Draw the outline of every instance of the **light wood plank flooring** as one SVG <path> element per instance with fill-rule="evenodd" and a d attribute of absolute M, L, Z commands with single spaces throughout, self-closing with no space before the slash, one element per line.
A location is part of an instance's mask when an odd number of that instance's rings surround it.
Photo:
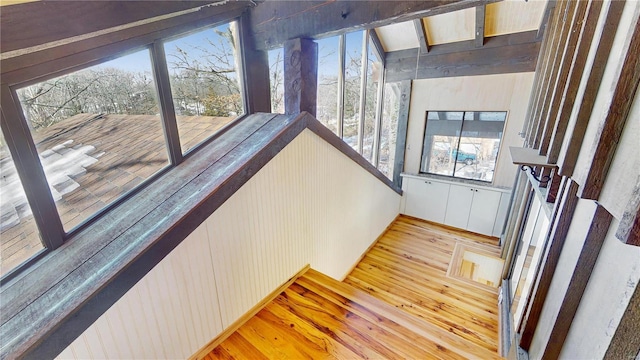
<path fill-rule="evenodd" d="M 446 276 L 457 243 L 495 254 L 499 253 L 495 240 L 449 229 L 407 217 L 400 217 L 381 238 L 346 279 L 341 283 L 311 269 L 307 272 L 209 354 L 206 359 L 308 359 L 325 358 L 348 359 L 360 358 L 457 359 L 497 359 L 497 290 L 474 285 L 470 282 Z"/>

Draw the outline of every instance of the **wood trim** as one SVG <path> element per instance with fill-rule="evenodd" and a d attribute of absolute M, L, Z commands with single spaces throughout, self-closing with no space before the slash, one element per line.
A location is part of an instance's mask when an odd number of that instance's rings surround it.
<path fill-rule="evenodd" d="M 577 49 L 572 60 L 567 83 L 556 118 L 555 125 L 547 153 L 547 162 L 556 164 L 558 159 L 568 126 L 571 114 L 577 95 L 580 84 L 595 32 L 604 1 L 590 1 L 589 10 L 580 33 Z"/>
<path fill-rule="evenodd" d="M 577 193 L 578 189 L 578 184 L 565 177 L 566 181 L 561 199 L 558 204 L 553 223 L 547 240 L 538 275 L 535 280 L 534 286 L 532 292 L 532 300 L 527 309 L 521 328 L 520 346 L 525 350 L 529 350 L 536 329 L 538 324 L 544 303 L 549 290 L 552 279 L 557 267 L 560 256 L 578 201 Z"/>
<path fill-rule="evenodd" d="M 603 358 L 609 360 L 622 359 L 637 359 L 640 354 L 640 328 L 640 285 L 636 284 L 635 290 L 630 300 L 605 354 Z"/>
<path fill-rule="evenodd" d="M 179 139 L 179 135 L 170 83 L 170 78 L 163 44 L 157 40 L 151 47 L 151 53 L 153 69 L 161 114 L 161 116 L 167 149 L 169 154 L 170 163 L 174 166 L 180 164 L 183 160 L 183 153 Z"/>
<path fill-rule="evenodd" d="M 626 0 L 619 0 L 615 1 L 611 1 L 608 9 L 607 16 L 597 49 L 593 63 L 589 73 L 586 88 L 585 88 L 573 128 L 567 145 L 566 152 L 558 158 L 559 170 L 560 175 L 569 177 L 573 174 L 582 143 L 602 80 L 603 75 L 609 58 L 612 45 L 625 4 Z"/>
<path fill-rule="evenodd" d="M 393 172 L 393 183 L 400 188 L 402 187 L 402 179 L 401 174 L 404 170 L 406 143 L 408 131 L 408 126 L 409 110 L 412 91 L 412 82 L 409 80 L 405 80 L 399 83 L 400 90 L 399 99 L 396 148 L 395 152 Z"/>
<path fill-rule="evenodd" d="M 584 20 L 586 15 L 587 9 L 593 1 L 578 1 L 575 6 L 575 10 L 564 34 L 563 32 L 563 45 L 558 50 L 562 52 L 558 66 L 558 70 L 549 104 L 548 112 L 542 114 L 545 120 L 542 130 L 539 145 L 539 151 L 540 155 L 546 155 L 547 153 L 552 134 L 552 130 L 556 127 L 557 117 L 560 105 L 567 83 L 569 72 L 573 65 L 573 61 L 578 40 L 586 24 Z"/>
<path fill-rule="evenodd" d="M 7 86 L 3 84 L 0 88 L 0 110 L 1 114 L 0 126 L 19 177 L 36 223 L 44 246 L 51 250 L 59 247 L 63 244 L 65 232 L 46 178 L 45 173 L 38 155 L 38 151 L 23 113 L 18 107 L 18 96 Z"/>
<path fill-rule="evenodd" d="M 547 4 L 539 27 L 537 31 L 537 36 L 535 37 L 542 40 L 543 36 L 546 32 L 546 30 L 548 26 L 549 20 L 556 6 L 557 0 L 549 0 Z"/>
<path fill-rule="evenodd" d="M 369 48 L 368 36 L 369 30 L 362 31 L 362 38 L 360 80 L 359 105 L 358 130 L 357 133 L 357 148 L 359 153 L 364 155 L 363 147 L 364 143 L 365 120 L 366 112 L 367 78 L 366 74 L 367 72 Z M 343 111 L 343 109 L 338 109 L 338 111 Z"/>
<path fill-rule="evenodd" d="M 485 21 L 486 5 L 476 6 L 475 21 L 475 47 L 482 47 L 484 44 L 484 35 Z"/>
<path fill-rule="evenodd" d="M 13 84 L 49 74 L 59 70 L 90 63 L 130 50 L 147 46 L 155 40 L 177 35 L 202 27 L 213 26 L 218 23 L 229 21 L 240 16 L 247 6 L 234 2 L 233 6 L 225 8 L 224 12 L 213 7 L 163 20 L 116 31 L 42 50 L 6 59 L 0 61 L 2 82 Z"/>
<path fill-rule="evenodd" d="M 201 7 L 209 6 L 212 1 L 176 1 L 159 3 L 154 1 L 93 1 L 87 2 L 67 1 L 56 1 L 52 2 L 35 2 L 4 7 L 0 15 L 3 30 L 3 34 L 0 43 L 3 53 L 50 43 L 102 30 L 115 28 L 124 25 L 162 16 L 169 16 L 189 10 L 196 12 L 201 11 Z M 219 6 L 216 11 L 220 12 L 225 6 Z M 73 26 L 69 26 L 69 19 L 73 19 Z M 246 1 L 243 6 L 248 6 L 250 2 Z M 226 8 L 235 5 L 229 4 Z"/>
<path fill-rule="evenodd" d="M 345 274 L 339 281 L 342 282 L 344 281 L 365 257 L 369 252 L 371 250 L 378 244 L 379 240 L 383 238 L 388 231 L 392 228 L 394 224 L 403 214 L 398 214 L 394 219 L 380 234 L 376 239 L 358 258 Z"/>
<path fill-rule="evenodd" d="M 548 66 L 545 70 L 548 74 L 547 80 L 543 88 L 541 103 L 538 103 L 538 108 L 536 112 L 535 127 L 530 134 L 529 143 L 532 147 L 538 149 L 540 146 L 543 130 L 548 120 L 548 114 L 554 92 L 557 90 L 556 86 L 558 78 L 559 67 L 561 62 L 564 48 L 569 31 L 570 25 L 570 18 L 577 6 L 578 1 L 572 0 L 568 0 L 558 8 L 563 9 L 558 18 L 559 22 L 555 32 L 554 40 L 551 45 L 553 54 Z"/>
<path fill-rule="evenodd" d="M 310 39 L 301 39 L 286 40 L 284 48 L 284 92 L 285 114 L 296 114 L 306 111 L 315 117 L 316 113 L 317 99 L 318 44 Z"/>
<path fill-rule="evenodd" d="M 535 72 L 539 72 L 540 76 L 532 92 L 532 100 L 530 100 L 530 112 L 527 113 L 527 127 L 524 133 L 525 142 L 525 146 L 532 147 L 533 141 L 533 133 L 538 126 L 539 112 L 541 105 L 543 93 L 549 80 L 550 73 L 548 70 L 552 55 L 556 49 L 553 45 L 558 34 L 558 27 L 561 17 L 562 5 L 557 5 L 550 17 L 551 25 L 545 32 L 545 52 L 542 56 L 542 64 Z"/>
<path fill-rule="evenodd" d="M 370 29 L 429 16 L 470 8 L 497 1 L 498 0 L 445 0 L 423 1 L 361 1 L 339 0 L 305 1 L 281 1 L 273 0 L 261 3 L 250 11 L 251 22 L 257 48 L 261 50 L 267 50 L 279 47 L 288 39 L 301 38 L 320 38 L 333 36 L 364 29 Z"/>
<path fill-rule="evenodd" d="M 344 128 L 344 112 L 340 109 L 344 109 L 345 87 L 345 73 L 346 65 L 345 67 L 346 51 L 346 37 L 344 34 L 339 36 L 339 53 L 338 76 L 338 85 L 337 94 L 338 92 L 337 107 L 338 111 L 337 112 L 337 136 L 341 139 L 343 138 Z"/>
<path fill-rule="evenodd" d="M 636 184 L 635 186 L 624 213 L 622 219 L 621 219 L 615 236 L 624 243 L 631 245 L 640 246 L 640 174 L 636 180 Z"/>
<path fill-rule="evenodd" d="M 560 354 L 590 277 L 605 239 L 613 217 L 606 209 L 598 204 L 595 212 L 584 243 L 561 306 L 559 310 L 550 335 L 542 356 L 545 359 L 557 359 Z"/>
<path fill-rule="evenodd" d="M 579 194 L 583 198 L 597 200 L 601 192 L 609 170 L 617 149 L 617 144 L 621 136 L 636 95 L 640 80 L 640 19 L 636 19 L 636 23 L 617 84 L 610 104 L 603 125 L 598 127 L 597 144 L 592 151 L 593 157 Z"/>
<path fill-rule="evenodd" d="M 417 34 L 419 45 L 420 53 L 425 54 L 429 52 L 429 48 L 430 48 L 426 34 L 426 28 L 425 28 L 423 20 L 420 18 L 421 19 L 417 19 L 413 20 L 414 26 Z"/>
<path fill-rule="evenodd" d="M 189 360 L 201 360 L 206 359 L 210 352 L 223 342 L 249 320 L 275 299 L 277 296 L 285 290 L 310 269 L 310 265 L 308 264 L 297 273 L 286 281 L 255 305 L 221 333 L 190 357 Z"/>
<path fill-rule="evenodd" d="M 538 94 L 541 84 L 543 78 L 543 74 L 542 70 L 546 61 L 550 46 L 550 38 L 549 31 L 545 31 L 542 37 L 539 32 L 536 32 L 535 39 L 542 39 L 541 48 L 537 60 L 532 88 L 529 98 L 525 119 L 523 123 L 522 129 L 519 135 L 525 140 L 532 122 L 532 116 L 535 108 L 534 105 L 538 99 Z M 547 13 L 553 20 L 553 8 L 550 8 L 550 3 L 555 0 L 551 0 L 547 4 Z M 549 18 L 544 19 L 544 26 L 546 29 Z"/>
<path fill-rule="evenodd" d="M 386 53 L 386 76 L 388 82 L 416 79 L 508 73 L 523 72 L 531 72 L 535 70 L 541 42 L 535 39 L 535 31 L 492 37 L 486 39 L 482 48 L 476 48 L 473 40 L 431 46 L 428 53 L 420 53 L 418 48 Z"/>
<path fill-rule="evenodd" d="M 267 52 L 256 50 L 248 26 L 248 13 L 243 13 L 238 22 L 240 46 L 240 54 L 242 59 L 243 91 L 245 97 L 246 107 L 246 113 L 251 114 L 259 112 L 263 112 L 268 113 L 272 112 L 271 106 L 270 95 L 269 62 Z"/>

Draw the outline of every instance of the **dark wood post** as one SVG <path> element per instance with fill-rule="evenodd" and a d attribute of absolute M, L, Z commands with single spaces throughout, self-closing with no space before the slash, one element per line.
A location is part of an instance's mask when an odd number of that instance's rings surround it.
<path fill-rule="evenodd" d="M 316 113 L 317 85 L 317 73 L 318 51 L 317 43 L 310 39 L 299 39 L 287 40 L 284 47 L 285 53 L 284 63 L 285 109 L 285 114 L 294 114 L 306 111 L 315 117 Z"/>

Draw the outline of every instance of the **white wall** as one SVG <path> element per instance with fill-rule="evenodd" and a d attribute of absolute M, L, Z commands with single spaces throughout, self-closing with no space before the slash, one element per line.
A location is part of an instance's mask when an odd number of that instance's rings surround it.
<path fill-rule="evenodd" d="M 595 265 L 559 357 L 565 359 L 602 359 L 633 293 L 640 282 L 640 247 L 622 244 L 615 236 L 623 211 L 640 176 L 637 156 L 629 156 L 638 152 L 640 128 L 640 94 L 636 94 L 631 112 L 617 146 L 617 150 L 598 202 L 614 216 L 604 243 Z M 572 221 L 541 315 L 529 352 L 530 359 L 541 358 L 566 291 L 596 206 L 596 201 L 580 200 Z M 594 156 L 594 144 L 609 107 L 630 39 L 632 29 L 640 14 L 640 2 L 628 1 L 625 6 L 614 41 L 580 151 L 573 178 L 578 184 L 583 184 L 590 164 Z M 604 5 L 581 84 L 569 124 L 568 135 L 572 132 L 586 84 L 588 74 L 592 66 L 603 23 L 610 0 Z M 569 136 L 564 141 L 561 158 L 566 151 Z"/>
<path fill-rule="evenodd" d="M 408 127 L 407 144 L 405 159 L 405 172 L 417 174 L 419 170 L 426 115 L 426 111 L 508 111 L 508 115 L 495 172 L 493 185 L 501 187 L 511 187 L 517 170 L 516 166 L 511 163 L 508 146 L 522 146 L 523 140 L 518 134 L 522 129 L 535 73 L 523 73 L 445 78 L 413 80 Z"/>
<path fill-rule="evenodd" d="M 599 255 L 590 279 L 561 352 L 560 359 L 602 359 L 627 307 L 636 287 L 640 282 L 640 247 L 626 245 L 622 243 L 614 236 L 619 222 L 615 219 L 610 227 L 602 249 Z"/>
<path fill-rule="evenodd" d="M 186 358 L 192 355 L 307 264 L 337 279 L 342 279 L 363 253 L 398 215 L 400 196 L 312 132 L 306 129 L 216 211 L 64 351 L 58 358 L 71 359 L 125 358 L 148 359 L 171 359 Z"/>

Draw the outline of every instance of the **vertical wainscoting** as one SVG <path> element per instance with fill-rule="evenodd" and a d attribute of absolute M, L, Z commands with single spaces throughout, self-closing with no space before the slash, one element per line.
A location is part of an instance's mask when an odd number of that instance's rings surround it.
<path fill-rule="evenodd" d="M 400 196 L 315 134 L 306 129 L 216 211 L 65 350 L 59 355 L 59 359 L 123 359 L 127 358 L 162 359 L 188 358 L 307 264 L 337 279 L 342 279 L 363 253 L 399 213 Z"/>

